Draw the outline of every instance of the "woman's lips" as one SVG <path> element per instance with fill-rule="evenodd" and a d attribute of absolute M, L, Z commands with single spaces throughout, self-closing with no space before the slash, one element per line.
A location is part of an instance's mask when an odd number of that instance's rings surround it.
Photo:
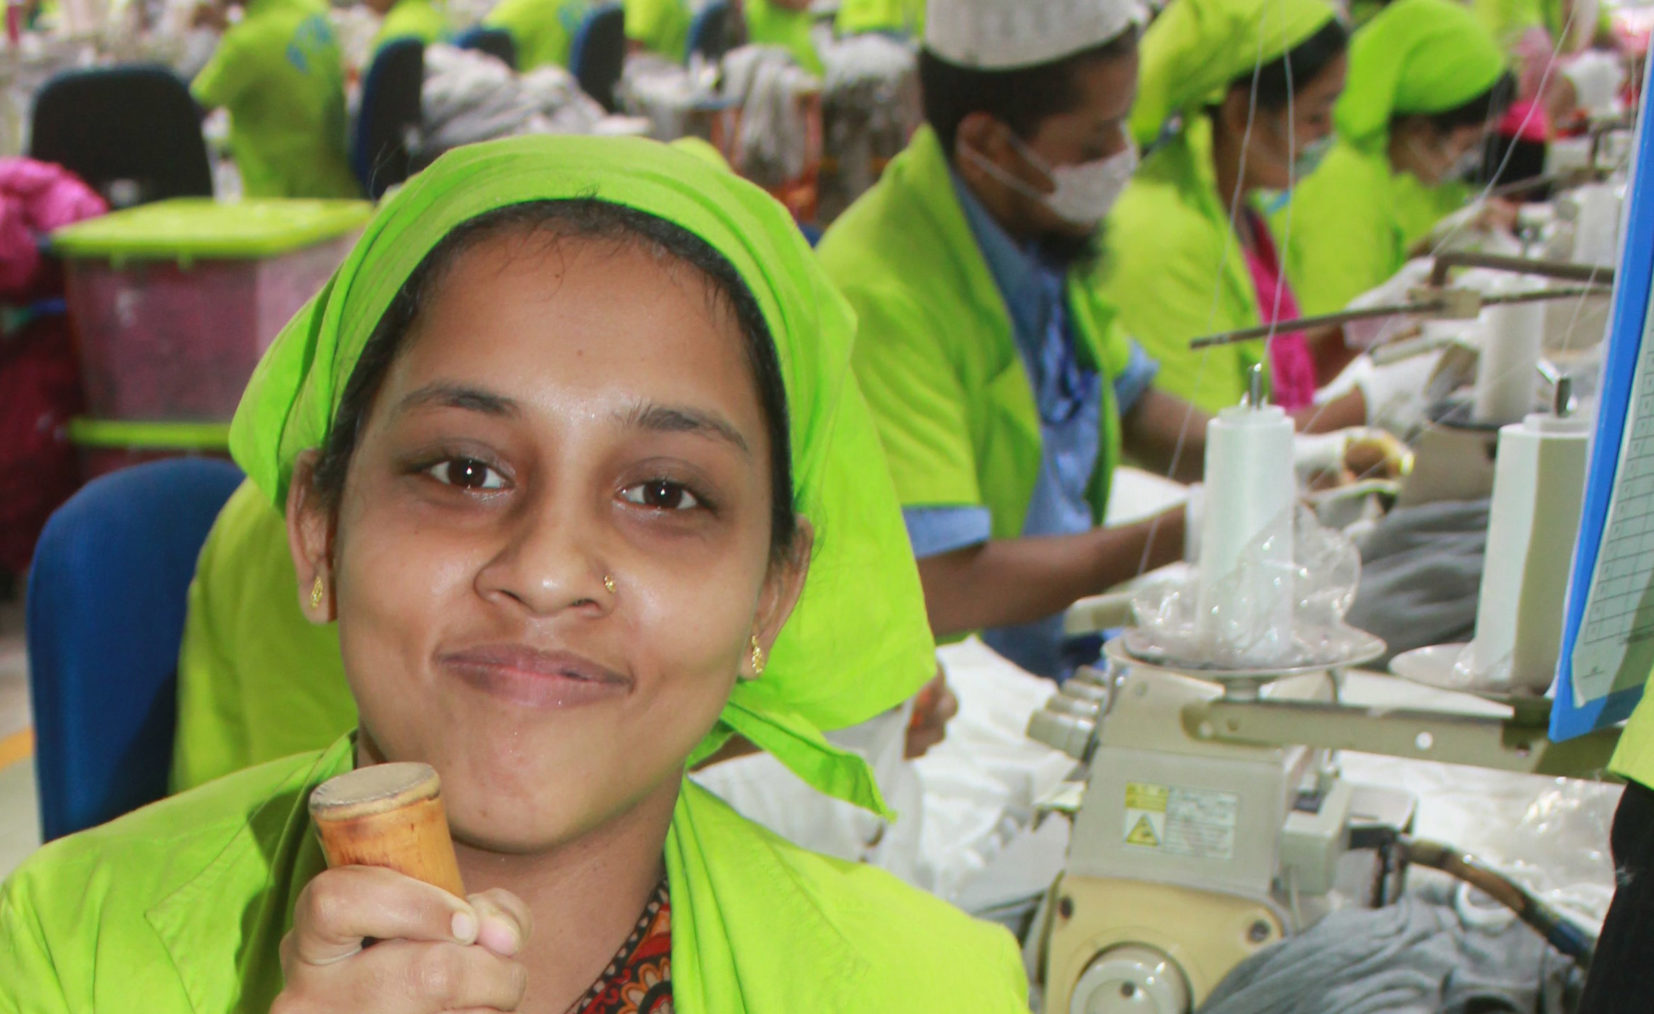
<path fill-rule="evenodd" d="M 630 679 L 587 658 L 570 652 L 547 652 L 519 645 L 491 645 L 442 654 L 437 658 L 441 667 L 472 687 L 521 705 L 552 709 L 570 708 L 623 696 L 633 687 Z"/>

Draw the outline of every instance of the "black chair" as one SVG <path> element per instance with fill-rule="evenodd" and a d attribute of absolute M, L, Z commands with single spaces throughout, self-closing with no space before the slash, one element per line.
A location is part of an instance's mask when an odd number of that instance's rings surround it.
<path fill-rule="evenodd" d="M 583 90 L 610 112 L 616 111 L 615 89 L 620 79 L 626 55 L 627 45 L 623 7 L 618 2 L 597 7 L 589 13 L 577 32 L 571 44 L 569 69 Z"/>
<path fill-rule="evenodd" d="M 136 65 L 61 73 L 48 81 L 36 96 L 32 110 L 29 156 L 65 167 L 103 195 L 113 206 L 124 207 L 176 197 L 210 197 L 213 193 L 212 172 L 201 128 L 202 115 L 183 80 L 165 67 Z"/>
<path fill-rule="evenodd" d="M 502 28 L 491 28 L 476 26 L 462 33 L 454 42 L 457 48 L 477 51 L 495 57 L 513 70 L 517 69 L 516 44 L 510 32 Z"/>
<path fill-rule="evenodd" d="M 390 187 L 405 181 L 414 172 L 422 121 L 421 97 L 424 72 L 424 44 L 417 39 L 407 38 L 390 41 L 377 52 L 363 79 L 360 105 L 352 143 L 351 169 L 370 198 L 377 200 Z"/>
<path fill-rule="evenodd" d="M 688 52 L 692 55 L 698 55 L 710 63 L 717 63 L 731 47 L 731 36 L 729 19 L 730 5 L 726 0 L 712 0 L 695 15 L 689 30 Z"/>

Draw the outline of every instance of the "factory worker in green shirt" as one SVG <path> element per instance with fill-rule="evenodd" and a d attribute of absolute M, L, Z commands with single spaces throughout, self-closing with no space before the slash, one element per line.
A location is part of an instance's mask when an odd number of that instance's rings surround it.
<path fill-rule="evenodd" d="M 1156 368 L 1094 285 L 1091 270 L 1099 223 L 1131 174 L 1137 156 L 1125 129 L 1136 85 L 1139 7 L 1129 0 L 1054 0 L 1037 10 L 1022 0 L 932 0 L 919 69 L 927 121 L 874 187 L 829 228 L 817 252 L 858 315 L 855 372 L 875 414 L 938 637 L 982 630 L 987 644 L 1030 672 L 1061 679 L 1077 659 L 1064 653 L 1061 612 L 1076 600 L 1183 556 L 1185 523 L 1182 507 L 1139 524 L 1102 528 L 1115 469 L 1128 452 L 1143 467 L 1187 481 L 1201 476 L 1206 416 L 1181 399 L 1152 389 Z"/>
<path fill-rule="evenodd" d="M 925 24 L 925 0 L 843 0 L 836 15 L 835 26 L 840 36 L 868 32 L 883 32 L 912 37 L 922 37 Z"/>
<path fill-rule="evenodd" d="M 571 44 L 582 24 L 595 5 L 591 0 L 502 0 L 481 22 L 485 27 L 504 30 L 510 34 L 516 49 L 516 69 L 520 72 L 527 72 L 543 66 L 568 67 Z"/>
<path fill-rule="evenodd" d="M 774 46 L 787 49 L 799 66 L 820 77 L 824 69 L 812 35 L 815 19 L 810 12 L 811 0 L 742 0 L 748 41 L 753 44 Z"/>
<path fill-rule="evenodd" d="M 1320 405 L 1316 393 L 1353 359 L 1338 331 L 1278 333 L 1274 336 L 1191 351 L 1192 338 L 1300 317 L 1276 241 L 1252 198 L 1262 189 L 1287 190 L 1307 175 L 1332 129 L 1332 112 L 1345 78 L 1347 34 L 1333 7 L 1322 0 L 1175 0 L 1144 33 L 1140 97 L 1132 114 L 1132 130 L 1140 143 L 1155 145 L 1108 217 L 1099 280 L 1102 294 L 1117 306 L 1123 325 L 1161 365 L 1155 385 L 1211 413 L 1242 401 L 1254 365 L 1266 371 L 1274 403 L 1319 428 L 1340 428 L 1367 423 L 1369 399 L 1361 389 Z"/>
<path fill-rule="evenodd" d="M 348 166 L 342 58 L 325 6 L 317 0 L 249 0 L 239 23 L 227 27 L 213 57 L 191 82 L 191 93 L 202 107 L 226 109 L 230 122 L 230 145 L 247 197 L 358 198 L 361 191 Z M 200 15 L 222 23 L 221 8 L 209 8 Z"/>
<path fill-rule="evenodd" d="M 633 50 L 648 52 L 678 63 L 684 62 L 687 56 L 688 38 L 693 16 L 686 0 L 623 0 L 625 37 Z"/>
<path fill-rule="evenodd" d="M 740 0 L 746 40 L 751 43 L 786 48 L 798 64 L 813 74 L 821 75 L 823 67 L 812 36 L 813 18 L 809 11 L 809 0 Z M 687 60 L 689 35 L 695 14 L 687 0 L 624 0 L 626 36 L 634 49 L 654 53 L 676 62 Z"/>
<path fill-rule="evenodd" d="M 373 42 L 375 51 L 390 42 L 403 39 L 415 39 L 427 45 L 445 41 L 452 30 L 447 17 L 432 0 L 366 0 L 367 6 L 382 17 L 381 24 Z"/>
<path fill-rule="evenodd" d="M 299 602 L 310 622 L 336 625 L 360 726 L 327 749 L 255 767 L 42 848 L 0 886 L 0 1009 L 38 1012 L 613 1010 L 587 1001 L 627 983 L 650 1014 L 1027 1011 L 1027 986 L 1014 938 L 872 868 L 819 857 L 763 831 L 683 775 L 738 734 L 830 797 L 883 810 L 868 764 L 825 743 L 821 728 L 859 723 L 911 696 L 935 669 L 912 561 L 869 417 L 848 370 L 854 323 L 784 209 L 755 187 L 693 156 L 641 139 L 528 136 L 450 151 L 388 201 L 328 286 L 278 337 L 254 374 L 231 429 L 232 454 L 270 504 L 284 504 Z M 425 761 L 438 771 L 466 899 L 382 869 L 325 867 L 305 803 L 312 788 L 336 773 L 387 761 Z M 641 933 L 666 954 L 628 946 Z"/>
<path fill-rule="evenodd" d="M 1275 233 L 1285 240 L 1287 273 L 1305 314 L 1333 313 L 1395 275 L 1443 217 L 1470 197 L 1463 180 L 1479 159 L 1487 133 L 1511 100 L 1515 87 L 1503 53 L 1469 11 L 1452 0 L 1395 0 L 1352 38 L 1347 84 L 1334 113 L 1336 141 L 1320 167 L 1293 187 L 1288 205 L 1274 216 Z"/>

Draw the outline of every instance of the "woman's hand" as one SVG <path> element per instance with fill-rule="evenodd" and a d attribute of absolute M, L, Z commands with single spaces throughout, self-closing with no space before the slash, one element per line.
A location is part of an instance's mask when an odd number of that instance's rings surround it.
<path fill-rule="evenodd" d="M 413 1014 L 457 1010 L 517 1010 L 527 986 L 527 969 L 516 960 L 532 928 L 527 905 L 506 890 L 492 890 L 461 900 L 442 890 L 387 869 L 353 866 L 326 870 L 311 881 L 298 896 L 292 929 L 282 940 L 280 952 L 286 987 L 272 1006 L 272 1014 L 337 1011 Z"/>
<path fill-rule="evenodd" d="M 920 758 L 946 738 L 946 724 L 958 713 L 958 700 L 947 684 L 943 673 L 939 670 L 936 676 L 922 688 L 916 697 L 906 736 L 905 757 L 910 760 Z"/>

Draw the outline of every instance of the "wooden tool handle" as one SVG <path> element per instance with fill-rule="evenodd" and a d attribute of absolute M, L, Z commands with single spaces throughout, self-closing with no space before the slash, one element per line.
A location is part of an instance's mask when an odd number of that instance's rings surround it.
<path fill-rule="evenodd" d="M 313 791 L 308 805 L 329 866 L 360 865 L 385 867 L 441 888 L 461 898 L 465 894 L 440 792 L 440 779 L 432 767 L 422 763 L 387 763 L 357 769 L 328 780 Z"/>

